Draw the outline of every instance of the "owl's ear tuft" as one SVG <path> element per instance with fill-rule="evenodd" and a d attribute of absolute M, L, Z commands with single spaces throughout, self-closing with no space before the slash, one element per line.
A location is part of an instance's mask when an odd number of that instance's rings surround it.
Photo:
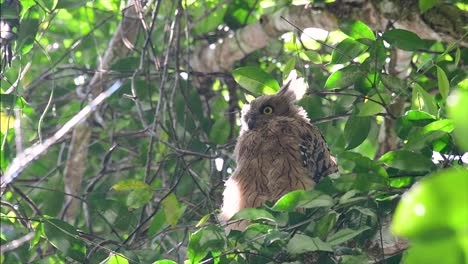
<path fill-rule="evenodd" d="M 307 87 L 304 81 L 304 78 L 297 78 L 297 74 L 296 70 L 292 70 L 289 75 L 281 89 L 278 91 L 277 95 L 286 97 L 290 100 L 288 101 L 294 102 L 301 99 L 304 95 L 306 93 Z"/>

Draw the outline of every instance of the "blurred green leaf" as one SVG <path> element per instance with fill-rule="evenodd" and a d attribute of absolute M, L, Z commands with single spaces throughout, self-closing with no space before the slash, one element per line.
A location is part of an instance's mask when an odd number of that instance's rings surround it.
<path fill-rule="evenodd" d="M 56 219 L 50 219 L 44 218 L 44 232 L 48 241 L 56 248 L 62 252 L 67 256 L 77 261 L 82 262 L 85 260 L 86 249 L 85 244 L 82 240 L 80 240 L 79 234 L 75 228 L 67 223 L 63 221 Z"/>
<path fill-rule="evenodd" d="M 434 7 L 437 2 L 437 0 L 419 0 L 419 8 L 421 13 L 425 13 L 425 12 L 433 7 Z"/>
<path fill-rule="evenodd" d="M 328 89 L 334 89 L 345 88 L 351 85 L 360 78 L 364 76 L 359 67 L 355 65 L 350 65 L 348 66 L 343 68 L 337 71 L 336 71 L 329 76 L 325 84 L 325 88 Z"/>
<path fill-rule="evenodd" d="M 415 171 L 421 172 L 430 170 L 434 168 L 434 165 L 431 159 L 421 154 L 409 151 L 403 150 L 398 150 L 394 151 L 388 152 L 379 159 L 388 166 L 402 170 Z"/>
<path fill-rule="evenodd" d="M 295 234 L 290 240 L 287 245 L 287 251 L 292 254 L 299 254 L 307 252 L 320 251 L 324 251 L 333 252 L 331 245 L 315 237 L 314 238 L 301 234 Z"/>
<path fill-rule="evenodd" d="M 293 57 L 289 59 L 285 64 L 282 71 L 283 80 L 286 80 L 292 70 L 295 69 L 296 63 L 296 59 L 297 58 Z"/>
<path fill-rule="evenodd" d="M 215 121 L 215 122 L 211 128 L 209 135 L 209 138 L 211 142 L 218 144 L 225 144 L 229 136 L 230 130 L 230 124 L 228 120 L 224 118 L 220 118 Z"/>
<path fill-rule="evenodd" d="M 371 125 L 371 117 L 350 116 L 346 124 L 344 129 L 344 133 L 346 144 L 346 150 L 350 150 L 360 145 L 367 137 L 369 133 Z"/>
<path fill-rule="evenodd" d="M 86 5 L 87 1 L 81 0 L 82 1 L 70 0 L 59 0 L 58 2 L 57 0 L 57 5 L 54 7 L 57 9 L 70 9 L 78 7 L 85 5 Z"/>
<path fill-rule="evenodd" d="M 257 95 L 262 94 L 273 94 L 281 88 L 278 83 L 271 75 L 257 67 L 248 66 L 246 67 L 238 68 L 232 71 L 232 75 L 237 83 L 252 93 Z"/>
<path fill-rule="evenodd" d="M 340 30 L 347 35 L 356 40 L 362 39 L 366 39 L 375 40 L 375 36 L 373 32 L 367 25 L 362 22 L 357 20 L 343 19 L 344 20 L 340 20 L 339 25 Z"/>
<path fill-rule="evenodd" d="M 209 225 L 198 230 L 191 234 L 190 239 L 188 245 L 188 254 L 189 258 L 192 263 L 197 263 L 201 260 L 207 255 L 209 251 L 219 251 L 223 249 L 225 245 L 225 238 L 224 231 L 221 227 L 214 225 Z"/>
<path fill-rule="evenodd" d="M 370 227 L 366 226 L 364 226 L 356 230 L 345 228 L 338 231 L 327 238 L 327 243 L 328 243 L 333 246 L 338 245 L 347 241 L 351 239 L 365 231 L 370 229 Z"/>
<path fill-rule="evenodd" d="M 120 254 L 117 254 L 111 253 L 106 262 L 103 263 L 108 264 L 127 264 L 129 263 L 128 259 L 124 256 Z"/>
<path fill-rule="evenodd" d="M 26 54 L 31 48 L 38 30 L 39 24 L 39 20 L 37 19 L 23 19 L 22 18 L 20 27 L 17 41 L 18 45 L 21 49 L 21 54 Z"/>
<path fill-rule="evenodd" d="M 305 190 L 296 190 L 285 195 L 278 200 L 272 208 L 273 210 L 280 211 L 291 211 L 297 208 L 308 208 L 325 207 L 329 207 L 334 204 L 333 199 L 329 196 L 315 190 L 303 191 Z"/>
<path fill-rule="evenodd" d="M 350 61 L 365 51 L 368 47 L 365 45 L 351 38 L 346 38 L 338 44 L 336 46 L 332 53 L 332 56 L 331 63 L 336 64 L 342 64 Z"/>
<path fill-rule="evenodd" d="M 437 77 L 438 81 L 439 91 L 442 96 L 442 97 L 444 100 L 448 97 L 450 85 L 447 77 L 443 69 L 438 66 L 436 66 L 437 68 Z"/>
<path fill-rule="evenodd" d="M 454 125 L 454 134 L 458 144 L 463 151 L 468 151 L 468 141 L 467 137 L 468 133 L 468 124 L 467 120 L 468 112 L 468 90 L 462 90 L 460 89 L 452 94 L 448 99 L 448 111 L 449 115 L 453 121 Z"/>
<path fill-rule="evenodd" d="M 419 241 L 411 243 L 410 249 L 407 249 L 403 257 L 402 263 L 413 264 L 418 264 L 422 263 L 431 264 L 437 264 L 441 263 L 448 264 L 457 264 L 466 263 L 466 242 L 462 242 L 463 240 L 467 241 L 468 237 L 466 234 L 460 238 L 454 237 L 450 237 L 438 239 L 431 239 L 427 241 Z"/>
<path fill-rule="evenodd" d="M 467 236 L 466 232 L 468 215 L 468 209 L 465 205 L 468 198 L 466 191 L 466 186 L 468 186 L 468 169 L 463 167 L 456 167 L 437 172 L 421 180 L 408 191 L 402 198 L 395 212 L 392 225 L 392 231 L 397 235 L 406 237 L 413 241 L 434 241 L 456 235 Z"/>
<path fill-rule="evenodd" d="M 399 49 L 410 51 L 415 51 L 425 47 L 425 42 L 417 35 L 413 32 L 401 29 L 395 29 L 387 31 L 383 34 L 383 39 L 393 46 Z"/>
<path fill-rule="evenodd" d="M 300 57 L 304 60 L 309 61 L 315 64 L 319 64 L 323 63 L 321 55 L 317 52 L 312 50 L 305 50 L 300 53 Z"/>

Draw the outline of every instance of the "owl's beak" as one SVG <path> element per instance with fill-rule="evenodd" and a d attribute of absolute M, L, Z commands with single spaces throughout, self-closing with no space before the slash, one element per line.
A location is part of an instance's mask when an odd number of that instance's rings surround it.
<path fill-rule="evenodd" d="M 247 119 L 247 123 L 248 127 L 250 130 L 254 128 L 255 124 L 255 119 L 251 117 Z"/>

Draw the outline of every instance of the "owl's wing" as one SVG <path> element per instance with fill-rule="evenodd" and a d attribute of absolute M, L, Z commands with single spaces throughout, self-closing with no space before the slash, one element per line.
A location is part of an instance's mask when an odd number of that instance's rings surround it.
<path fill-rule="evenodd" d="M 311 124 L 307 124 L 307 133 L 305 133 L 301 136 L 300 151 L 303 163 L 303 166 L 308 168 L 309 175 L 315 182 L 319 182 L 321 178 L 338 171 L 337 165 L 334 159 L 331 155 L 327 144 L 325 140 L 323 135 L 319 129 Z"/>

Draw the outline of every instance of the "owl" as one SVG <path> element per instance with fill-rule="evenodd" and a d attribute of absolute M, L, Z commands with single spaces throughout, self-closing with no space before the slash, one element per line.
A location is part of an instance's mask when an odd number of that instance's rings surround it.
<path fill-rule="evenodd" d="M 234 151 L 237 167 L 225 184 L 225 189 L 223 193 L 223 203 L 220 217 L 221 221 L 225 222 L 241 209 L 257 207 L 268 201 L 276 202 L 280 198 L 287 193 L 298 189 L 305 190 L 312 189 L 321 178 L 337 171 L 337 166 L 319 129 L 311 124 L 303 108 L 294 104 L 306 93 L 306 88 L 303 78 L 297 78 L 296 72 L 292 71 L 284 85 L 276 94 L 260 96 L 242 108 L 240 133 Z M 241 222 L 237 224 L 232 224 L 226 229 L 244 229 L 246 224 Z"/>

